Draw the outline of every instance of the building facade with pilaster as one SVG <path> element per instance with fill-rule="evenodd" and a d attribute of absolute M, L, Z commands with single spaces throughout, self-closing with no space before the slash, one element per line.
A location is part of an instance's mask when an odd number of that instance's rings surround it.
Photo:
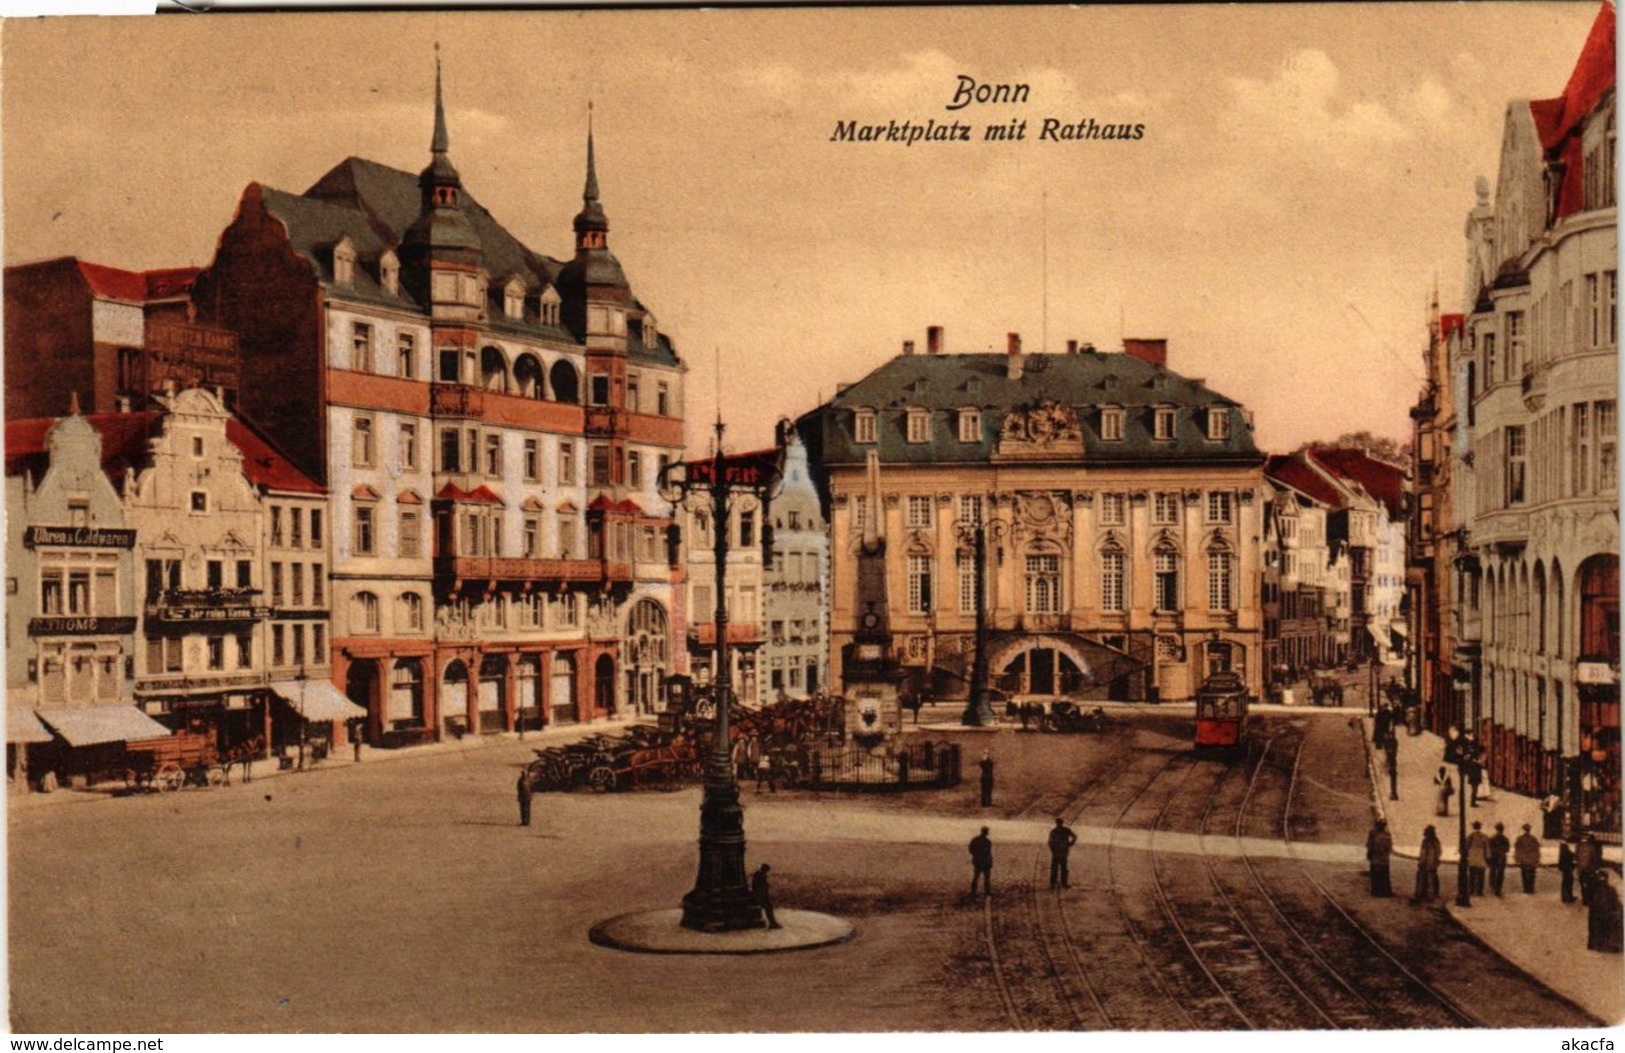
<path fill-rule="evenodd" d="M 1187 699 L 1216 671 L 1234 670 L 1256 695 L 1263 684 L 1260 540 L 1264 457 L 1253 444 L 1251 422 L 1239 403 L 1169 369 L 1164 340 L 1125 340 L 1123 353 L 1101 353 L 1071 341 L 1066 354 L 1022 354 L 1019 335 L 1011 334 L 1007 354 L 948 354 L 940 328 L 931 327 L 925 355 L 905 350 L 797 423 L 831 521 L 830 680 L 842 684 L 841 656 L 866 624 L 889 625 L 893 661 L 904 670 L 903 696 L 965 697 L 974 658 L 978 531 L 984 539 L 989 668 L 997 698 Z M 883 550 L 884 581 L 860 589 L 856 566 L 863 547 Z"/>

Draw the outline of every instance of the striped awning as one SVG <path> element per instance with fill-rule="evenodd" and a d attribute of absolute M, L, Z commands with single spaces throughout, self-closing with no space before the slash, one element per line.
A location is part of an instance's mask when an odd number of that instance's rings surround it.
<path fill-rule="evenodd" d="M 7 707 L 6 743 L 34 743 L 51 741 L 52 737 L 49 731 L 40 721 L 32 709 L 22 706 L 11 705 Z"/>
<path fill-rule="evenodd" d="M 121 741 L 140 741 L 169 737 L 172 731 L 148 716 L 137 707 L 126 705 L 93 705 L 52 709 L 38 709 L 36 713 L 41 721 L 71 746 L 78 747 Z"/>
<path fill-rule="evenodd" d="M 320 722 L 353 720 L 367 717 L 366 710 L 347 699 L 332 683 L 324 680 L 287 680 L 271 682 L 269 689 L 286 700 L 291 707 L 307 720 Z"/>

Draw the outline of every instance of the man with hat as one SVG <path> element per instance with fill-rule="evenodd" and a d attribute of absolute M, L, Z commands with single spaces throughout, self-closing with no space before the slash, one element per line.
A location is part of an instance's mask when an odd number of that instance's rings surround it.
<path fill-rule="evenodd" d="M 1508 858 L 1511 850 L 1511 843 L 1504 833 L 1504 823 L 1498 822 L 1494 824 L 1495 833 L 1488 841 L 1488 878 L 1491 892 L 1498 897 L 1503 895 L 1504 882 Z"/>
<path fill-rule="evenodd" d="M 1390 864 L 1393 845 L 1392 834 L 1388 831 L 1386 820 L 1378 819 L 1368 835 L 1367 850 L 1370 878 L 1370 893 L 1372 897 L 1383 898 L 1392 897 Z"/>
<path fill-rule="evenodd" d="M 1536 870 L 1540 862 L 1540 841 L 1531 832 L 1531 824 L 1525 823 L 1522 827 L 1522 832 L 1514 844 L 1514 861 L 1520 869 L 1524 894 L 1533 894 L 1535 889 Z"/>

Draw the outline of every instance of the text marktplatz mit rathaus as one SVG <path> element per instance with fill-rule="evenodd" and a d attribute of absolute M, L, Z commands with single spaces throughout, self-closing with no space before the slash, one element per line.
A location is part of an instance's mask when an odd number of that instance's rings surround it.
<path fill-rule="evenodd" d="M 888 142 L 911 146 L 918 142 L 1024 141 L 1028 139 L 1029 123 L 1024 117 L 1010 121 L 981 126 L 979 134 L 973 135 L 977 127 L 960 121 L 940 123 L 933 119 L 920 122 L 909 120 L 889 120 L 883 123 L 860 123 L 855 120 L 837 120 L 829 142 Z M 1091 117 L 1068 123 L 1052 117 L 1044 117 L 1034 138 L 1040 141 L 1064 142 L 1087 141 L 1131 141 L 1145 138 L 1144 123 L 1101 123 Z"/>

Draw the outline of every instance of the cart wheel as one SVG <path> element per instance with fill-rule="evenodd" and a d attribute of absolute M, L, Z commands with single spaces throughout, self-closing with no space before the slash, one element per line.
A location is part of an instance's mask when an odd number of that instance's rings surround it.
<path fill-rule="evenodd" d="M 590 770 L 587 777 L 587 785 L 596 792 L 608 792 L 617 788 L 618 779 L 614 770 L 606 766 L 597 766 Z"/>
<path fill-rule="evenodd" d="M 221 765 L 208 768 L 207 779 L 209 786 L 220 786 L 226 784 L 228 780 L 227 770 L 225 766 Z"/>
<path fill-rule="evenodd" d="M 157 773 L 154 780 L 161 790 L 168 791 L 178 791 L 184 786 L 186 779 L 186 773 L 176 764 L 170 762 L 161 767 Z"/>

